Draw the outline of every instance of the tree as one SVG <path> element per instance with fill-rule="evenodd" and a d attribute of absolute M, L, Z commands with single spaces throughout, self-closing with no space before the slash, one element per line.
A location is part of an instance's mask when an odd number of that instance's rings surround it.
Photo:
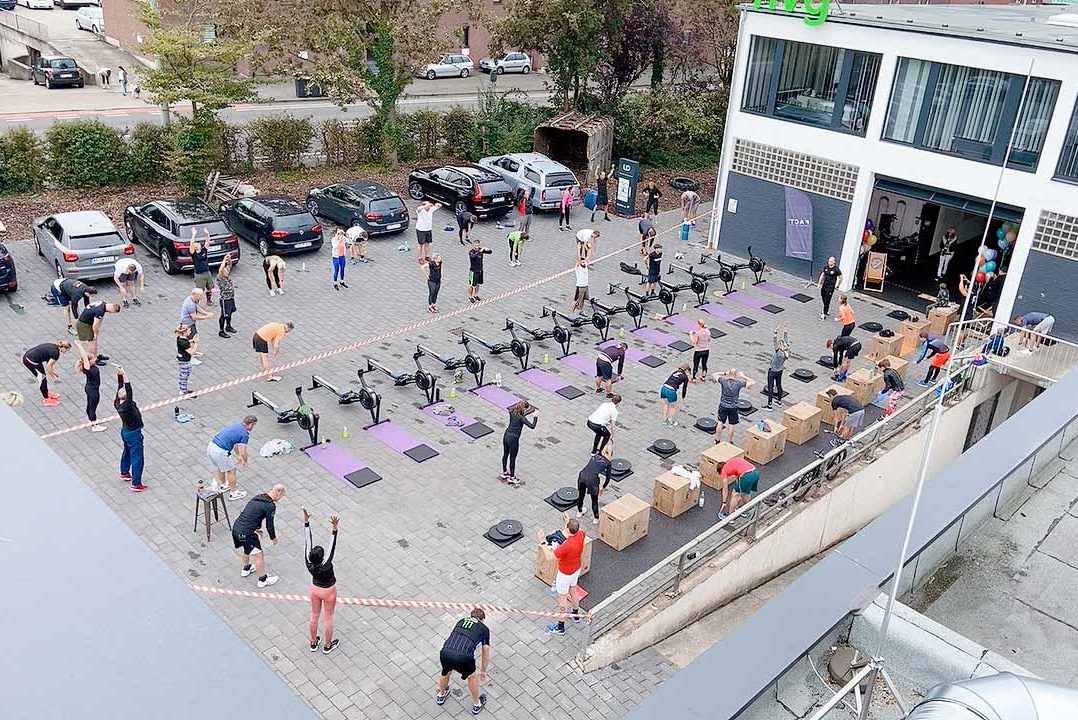
<path fill-rule="evenodd" d="M 154 102 L 170 106 L 183 101 L 191 102 L 193 116 L 197 118 L 203 113 L 212 113 L 233 103 L 250 100 L 254 95 L 254 80 L 236 73 L 236 65 L 250 54 L 253 44 L 242 35 L 232 35 L 220 32 L 220 26 L 215 23 L 218 7 L 212 0 L 179 0 L 168 5 L 169 9 L 162 14 L 159 3 L 148 0 L 136 0 L 140 8 L 140 18 L 153 34 L 145 49 L 158 60 L 158 67 L 143 74 L 141 87 Z"/>
<path fill-rule="evenodd" d="M 664 9 L 654 0 L 609 0 L 604 15 L 606 26 L 599 39 L 600 59 L 593 73 L 600 106 L 608 109 L 628 92 L 632 85 L 656 59 L 657 51 L 660 56 L 666 37 L 671 31 L 671 24 Z M 661 85 L 661 68 L 658 81 Z"/>
<path fill-rule="evenodd" d="M 687 79 L 697 77 L 701 67 L 708 71 L 710 82 L 729 92 L 732 78 L 738 34 L 739 12 L 738 4 L 733 0 L 661 0 L 666 6 L 671 25 L 666 51 L 682 76 Z"/>

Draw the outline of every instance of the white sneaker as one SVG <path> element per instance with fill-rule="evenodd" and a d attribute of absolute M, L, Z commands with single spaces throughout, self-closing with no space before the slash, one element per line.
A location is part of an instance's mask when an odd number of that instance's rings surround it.
<path fill-rule="evenodd" d="M 196 358 L 193 358 L 193 359 L 189 361 L 192 366 L 198 366 L 202 364 L 202 361 Z"/>
<path fill-rule="evenodd" d="M 272 375 L 267 378 L 268 383 L 269 382 L 279 382 L 282 380 L 282 376 Z"/>
<path fill-rule="evenodd" d="M 96 424 L 90 427 L 90 432 L 97 433 L 102 432 L 107 430 L 107 426 L 100 424 Z"/>
<path fill-rule="evenodd" d="M 192 353 L 192 357 L 196 358 L 201 357 L 205 354 L 204 353 L 200 351 L 195 351 L 197 352 Z"/>
<path fill-rule="evenodd" d="M 240 490 L 236 490 L 228 494 L 228 499 L 232 501 L 241 499 L 247 496 L 247 492 Z"/>
<path fill-rule="evenodd" d="M 242 568 L 241 571 L 241 577 L 247 577 L 255 572 L 254 566 L 250 565 Z"/>
<path fill-rule="evenodd" d="M 273 575 L 269 575 L 263 580 L 259 580 L 257 584 L 259 588 L 264 588 L 273 585 L 277 583 L 280 577 Z"/>
<path fill-rule="evenodd" d="M 274 289 L 270 289 L 269 291 L 269 295 L 270 297 L 274 297 L 276 294 L 275 290 Z"/>
<path fill-rule="evenodd" d="M 594 525 L 598 525 L 599 523 L 599 519 L 595 518 L 593 518 L 592 522 Z"/>
<path fill-rule="evenodd" d="M 285 292 L 283 288 L 278 288 L 277 291 L 278 294 L 281 295 L 285 294 Z"/>
<path fill-rule="evenodd" d="M 821 321 L 822 320 L 826 320 L 827 318 L 826 313 L 821 313 L 819 317 Z"/>

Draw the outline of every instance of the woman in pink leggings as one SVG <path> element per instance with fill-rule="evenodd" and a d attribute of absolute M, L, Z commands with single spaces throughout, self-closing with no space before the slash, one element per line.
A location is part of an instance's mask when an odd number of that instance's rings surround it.
<path fill-rule="evenodd" d="M 312 584 L 309 591 L 311 610 L 309 626 L 310 636 L 310 652 L 316 652 L 319 646 L 318 625 L 320 616 L 324 616 L 325 641 L 321 651 L 325 654 L 329 654 L 335 649 L 340 640 L 333 638 L 334 613 L 337 595 L 335 586 L 336 582 L 332 564 L 338 531 L 339 516 L 331 516 L 332 539 L 328 557 L 321 546 L 313 546 L 313 538 L 309 522 L 311 515 L 303 508 L 303 515 L 305 531 L 305 561 L 312 578 Z"/>

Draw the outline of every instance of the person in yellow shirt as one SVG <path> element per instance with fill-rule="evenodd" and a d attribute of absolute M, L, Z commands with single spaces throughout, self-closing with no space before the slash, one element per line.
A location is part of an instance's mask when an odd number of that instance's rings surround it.
<path fill-rule="evenodd" d="M 281 341 L 285 335 L 294 329 L 294 324 L 290 322 L 270 322 L 259 328 L 253 336 L 253 347 L 258 357 L 261 370 L 266 373 L 270 370 L 269 355 L 271 348 L 275 359 L 278 355 Z M 267 381 L 273 382 L 282 380 L 280 376 L 269 375 Z"/>

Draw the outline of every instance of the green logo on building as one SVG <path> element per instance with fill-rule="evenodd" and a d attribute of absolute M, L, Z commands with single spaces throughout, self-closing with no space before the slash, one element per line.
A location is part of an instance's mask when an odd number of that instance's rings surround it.
<path fill-rule="evenodd" d="M 801 4 L 806 15 L 803 21 L 810 26 L 818 26 L 826 21 L 829 7 L 829 0 L 804 0 Z M 754 7 L 772 10 L 776 9 L 776 0 L 754 0 Z M 797 9 L 798 0 L 782 0 L 783 9 L 788 13 L 792 13 Z"/>

